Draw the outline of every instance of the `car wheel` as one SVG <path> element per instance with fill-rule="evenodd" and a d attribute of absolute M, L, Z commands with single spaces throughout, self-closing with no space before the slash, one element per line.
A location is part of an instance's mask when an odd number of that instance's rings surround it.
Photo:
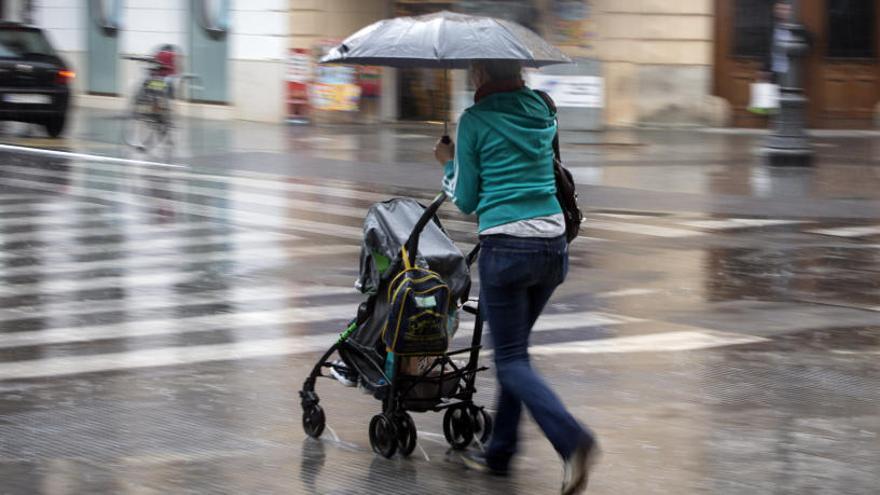
<path fill-rule="evenodd" d="M 47 133 L 51 138 L 55 138 L 59 137 L 65 127 L 66 119 L 66 115 L 63 115 L 50 117 L 44 124 Z"/>

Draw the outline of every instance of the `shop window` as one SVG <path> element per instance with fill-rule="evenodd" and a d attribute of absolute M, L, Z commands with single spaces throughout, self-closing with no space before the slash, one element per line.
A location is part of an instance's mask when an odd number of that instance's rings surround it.
<path fill-rule="evenodd" d="M 827 53 L 829 57 L 838 58 L 874 58 L 876 54 L 876 9 L 875 0 L 827 0 L 828 42 Z"/>

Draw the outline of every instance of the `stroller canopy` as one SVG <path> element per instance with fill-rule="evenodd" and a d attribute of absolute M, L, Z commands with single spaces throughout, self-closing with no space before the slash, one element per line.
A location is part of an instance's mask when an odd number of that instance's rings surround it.
<path fill-rule="evenodd" d="M 398 254 L 402 246 L 407 240 L 426 208 L 411 198 L 396 198 L 370 206 L 364 222 L 364 234 L 360 262 L 360 272 L 356 286 L 362 293 L 375 294 L 382 282 L 390 263 Z M 454 301 L 466 297 L 470 287 L 470 276 L 465 257 L 449 237 L 435 217 L 434 221 L 428 223 L 420 236 L 418 247 L 417 264 L 438 273 L 449 286 Z"/>

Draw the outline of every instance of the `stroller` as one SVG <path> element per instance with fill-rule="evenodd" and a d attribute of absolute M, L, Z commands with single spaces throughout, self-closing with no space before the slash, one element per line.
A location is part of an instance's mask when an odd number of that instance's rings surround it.
<path fill-rule="evenodd" d="M 319 438 L 325 427 L 325 416 L 315 389 L 317 378 L 326 377 L 324 369 L 356 378 L 357 384 L 382 402 L 382 412 L 373 416 L 368 428 L 371 447 L 378 454 L 390 459 L 397 451 L 403 456 L 409 456 L 417 446 L 417 431 L 410 412 L 444 411 L 443 434 L 453 450 L 466 449 L 475 439 L 486 443 L 492 429 L 491 418 L 485 410 L 473 403 L 476 373 L 489 369 L 478 365 L 482 336 L 482 322 L 477 301 L 468 300 L 470 288 L 470 267 L 479 252 L 479 244 L 465 257 L 452 241 L 435 215 L 447 197 L 442 193 L 427 208 L 410 198 L 397 198 L 375 204 L 370 208 L 364 223 L 364 236 L 357 287 L 368 296 L 347 328 L 318 361 L 304 383 L 300 395 L 303 412 L 302 423 L 307 436 Z M 451 303 L 443 319 L 446 333 L 442 349 L 433 348 L 429 353 L 409 352 L 404 356 L 389 349 L 384 329 L 394 321 L 389 289 L 396 278 L 413 265 L 439 276 L 447 286 Z M 476 319 L 470 347 L 451 351 L 447 348 L 457 325 L 459 311 L 470 312 Z M 462 363 L 452 358 L 468 355 L 467 361 Z M 337 352 L 341 360 L 328 361 Z"/>

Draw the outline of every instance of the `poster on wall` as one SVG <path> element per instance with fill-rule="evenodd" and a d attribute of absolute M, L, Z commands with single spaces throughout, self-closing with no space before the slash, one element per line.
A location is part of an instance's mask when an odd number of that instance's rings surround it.
<path fill-rule="evenodd" d="M 312 62 L 310 52 L 305 49 L 291 49 L 288 53 L 286 70 L 287 104 L 288 123 L 307 123 L 309 101 L 308 86 L 312 78 Z"/>
<path fill-rule="evenodd" d="M 604 100 L 603 81 L 601 77 L 593 76 L 553 75 L 536 73 L 528 73 L 527 77 L 529 87 L 547 92 L 553 99 L 558 107 L 602 108 Z"/>
<path fill-rule="evenodd" d="M 360 86 L 357 68 L 349 66 L 337 65 L 317 65 L 314 76 L 314 81 L 310 86 L 309 93 L 310 101 L 313 107 L 319 110 L 353 112 L 358 110 L 362 91 Z M 336 40 L 326 40 L 319 43 L 315 49 L 315 59 L 318 60 L 328 53 L 333 47 L 338 45 L 340 41 Z"/>
<path fill-rule="evenodd" d="M 310 96 L 315 108 L 326 111 L 341 111 L 350 112 L 358 110 L 361 91 L 359 86 L 355 84 L 337 84 L 315 83 L 311 89 Z"/>
<path fill-rule="evenodd" d="M 550 30 L 553 42 L 559 45 L 591 48 L 595 31 L 592 19 L 592 0 L 553 0 L 551 9 L 553 29 Z"/>
<path fill-rule="evenodd" d="M 289 83 L 307 85 L 312 77 L 312 59 L 307 49 L 291 49 L 288 54 L 287 67 L 287 80 Z"/>
<path fill-rule="evenodd" d="M 382 71 L 381 67 L 371 66 L 358 66 L 358 84 L 361 89 L 361 94 L 362 98 L 378 98 L 381 94 L 381 79 Z"/>

